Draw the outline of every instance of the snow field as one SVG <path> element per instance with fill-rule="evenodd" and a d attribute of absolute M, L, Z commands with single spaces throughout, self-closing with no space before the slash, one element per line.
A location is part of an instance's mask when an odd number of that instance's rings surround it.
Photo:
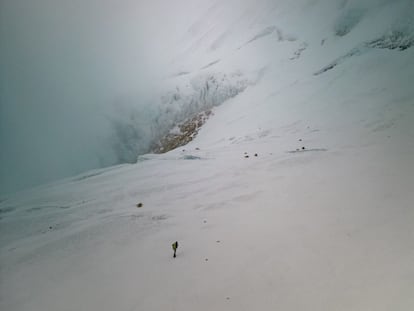
<path fill-rule="evenodd" d="M 256 309 L 305 310 L 411 310 L 414 303 L 414 213 L 412 208 L 414 176 L 413 77 L 413 48 L 402 50 L 364 46 L 381 35 L 410 2 L 399 1 L 389 7 L 381 2 L 371 1 L 367 11 L 354 1 L 339 1 L 326 6 L 311 5 L 313 1 L 271 3 L 262 1 L 253 12 L 247 0 L 236 10 L 217 2 L 181 41 L 184 53 L 171 67 L 171 72 L 190 72 L 168 80 L 174 86 L 197 77 L 200 71 L 227 73 L 239 71 L 250 83 L 242 92 L 213 109 L 213 115 L 189 144 L 165 154 L 140 156 L 136 164 L 97 170 L 5 198 L 0 203 L 0 235 L 1 249 L 0 310 L 247 310 Z M 170 244 L 179 241 L 177 258 L 173 258 Z M 361 11 L 350 13 L 336 11 L 341 3 L 342 7 Z M 330 14 L 324 22 L 316 13 L 319 9 Z M 375 27 L 370 22 L 379 20 L 389 12 L 394 12 Z M 334 67 L 315 75 L 320 70 L 334 63 Z M 288 17 L 300 23 L 289 26 Z M 305 27 L 312 20 L 315 27 Z M 335 35 L 335 24 L 341 32 Z M 361 52 L 348 54 L 355 48 Z"/>

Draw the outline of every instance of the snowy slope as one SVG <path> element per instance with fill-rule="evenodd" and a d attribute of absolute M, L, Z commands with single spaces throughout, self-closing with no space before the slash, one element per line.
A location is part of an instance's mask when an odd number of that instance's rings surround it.
<path fill-rule="evenodd" d="M 183 118 L 195 102 L 215 106 L 213 114 L 191 144 L 165 154 L 140 156 L 136 164 L 115 166 L 90 172 L 2 199 L 0 219 L 0 310 L 212 310 L 276 309 L 287 310 L 411 310 L 414 305 L 414 193 L 414 119 L 414 52 L 413 1 L 263 1 L 217 1 L 211 6 L 201 6 L 196 20 L 191 22 L 177 44 L 160 92 L 168 98 L 159 106 L 177 119 Z M 220 103 L 207 82 L 212 78 L 226 80 L 224 90 L 240 89 Z M 176 239 L 179 243 L 177 259 L 173 259 L 171 245 Z"/>

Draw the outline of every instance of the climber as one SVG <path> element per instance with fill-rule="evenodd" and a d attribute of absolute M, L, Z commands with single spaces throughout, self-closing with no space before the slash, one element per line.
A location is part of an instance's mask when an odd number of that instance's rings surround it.
<path fill-rule="evenodd" d="M 172 244 L 172 248 L 174 252 L 173 256 L 175 259 L 176 255 L 176 251 L 178 247 L 178 242 L 177 241 Z"/>

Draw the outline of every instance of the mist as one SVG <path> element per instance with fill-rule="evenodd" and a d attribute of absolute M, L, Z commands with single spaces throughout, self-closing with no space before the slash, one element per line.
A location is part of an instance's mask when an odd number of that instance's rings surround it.
<path fill-rule="evenodd" d="M 80 173 L 87 170 L 123 163 L 134 163 L 138 155 L 151 151 L 152 144 L 176 124 L 197 111 L 216 106 L 241 92 L 253 81 L 263 74 L 267 58 L 272 59 L 272 50 L 265 47 L 252 49 L 247 56 L 238 56 L 234 52 L 259 38 L 273 33 L 279 36 L 279 41 L 296 42 L 303 53 L 309 43 L 318 46 L 329 37 L 342 38 L 345 46 L 350 33 L 364 45 L 346 47 L 361 54 L 364 46 L 392 49 L 411 46 L 413 42 L 412 1 L 406 0 L 393 1 L 377 0 L 356 1 L 302 0 L 294 3 L 264 0 L 250 1 L 230 0 L 226 1 L 184 0 L 169 1 L 157 0 L 2 0 L 0 7 L 0 193 L 10 192 Z M 348 58 L 346 54 L 321 69 L 319 75 Z M 243 76 L 237 72 L 239 64 L 243 64 Z M 211 68 L 219 63 L 220 72 Z M 316 59 L 324 59 L 323 51 Z M 296 13 L 284 16 L 284 11 Z M 325 23 L 319 23 L 322 15 Z M 370 37 L 364 37 L 369 31 Z"/>
<path fill-rule="evenodd" d="M 0 5 L 0 38 L 1 42 L 0 59 L 0 110 L 0 192 L 9 192 L 79 173 L 86 170 L 115 164 L 123 161 L 116 152 L 114 139 L 114 122 L 130 118 L 129 112 L 134 110 L 136 123 L 147 119 L 152 112 L 149 102 L 150 94 L 165 74 L 163 67 L 171 60 L 167 49 L 182 31 L 181 26 L 186 22 L 180 14 L 169 14 L 174 10 L 180 13 L 180 1 L 169 5 L 163 1 L 95 0 L 3 0 Z M 149 142 L 143 139 L 140 151 L 145 152 Z M 145 128 L 148 124 L 140 124 L 140 128 Z"/>

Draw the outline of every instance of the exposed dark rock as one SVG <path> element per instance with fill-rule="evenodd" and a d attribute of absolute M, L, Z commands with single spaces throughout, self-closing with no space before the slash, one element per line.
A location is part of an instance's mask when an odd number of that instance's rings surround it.
<path fill-rule="evenodd" d="M 414 35 L 408 31 L 395 30 L 379 38 L 367 43 L 367 47 L 386 49 L 403 51 L 413 46 L 414 44 Z"/>
<path fill-rule="evenodd" d="M 211 110 L 209 110 L 198 114 L 198 115 L 190 119 L 189 119 L 178 125 L 179 132 L 171 132 L 164 137 L 160 141 L 153 149 L 153 153 L 164 153 L 174 149 L 178 147 L 183 146 L 187 144 L 195 138 L 198 132 L 201 127 L 212 114 Z M 181 151 L 185 152 L 185 148 Z"/>
<path fill-rule="evenodd" d="M 289 58 L 291 59 L 289 60 L 294 60 L 299 59 L 302 53 L 307 49 L 308 45 L 306 42 L 303 42 L 297 50 L 295 51 L 293 56 Z"/>

